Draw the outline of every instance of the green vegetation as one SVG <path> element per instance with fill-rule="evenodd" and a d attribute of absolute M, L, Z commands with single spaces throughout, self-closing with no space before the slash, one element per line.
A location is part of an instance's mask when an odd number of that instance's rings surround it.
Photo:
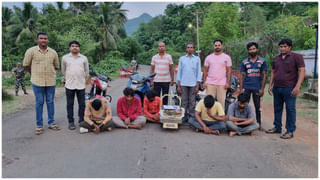
<path fill-rule="evenodd" d="M 309 100 L 304 98 L 303 93 L 303 92 L 307 91 L 307 87 L 302 87 L 300 91 L 300 93 L 297 99 L 296 108 L 297 116 L 298 116 L 311 119 L 315 122 L 318 122 L 318 102 L 316 101 Z M 268 92 L 268 88 L 266 87 L 265 89 L 265 93 L 263 98 L 263 102 L 265 103 L 272 104 L 273 102 L 273 96 L 270 96 Z M 304 83 L 306 81 L 305 79 Z M 285 107 L 284 110 L 285 112 Z"/>
<path fill-rule="evenodd" d="M 156 16 L 149 23 L 141 23 L 137 31 L 128 38 L 123 24 L 127 21 L 126 10 L 122 8 L 123 2 L 69 2 L 69 8 L 63 9 L 64 2 L 57 2 L 57 8 L 52 4 L 45 4 L 39 12 L 30 2 L 25 2 L 23 8 L 15 7 L 11 9 L 2 6 L 2 71 L 11 71 L 17 62 L 23 61 L 25 51 L 29 48 L 36 45 L 36 34 L 40 31 L 48 32 L 49 38 L 49 47 L 56 50 L 61 60 L 62 56 L 69 52 L 68 44 L 72 39 L 81 42 L 81 53 L 87 56 L 92 68 L 98 72 L 113 77 L 119 76 L 119 69 L 121 65 L 128 65 L 133 57 L 140 64 L 149 64 L 153 55 L 157 53 L 157 44 L 161 41 L 166 43 L 167 52 L 171 54 L 176 65 L 179 57 L 185 53 L 186 42 L 194 41 L 197 49 L 196 38 L 196 12 L 199 12 L 199 34 L 201 54 L 201 60 L 204 61 L 205 57 L 211 53 L 213 40 L 219 38 L 224 41 L 224 51 L 231 56 L 233 63 L 233 71 L 239 71 L 240 60 L 247 56 L 246 44 L 250 41 L 255 41 L 259 43 L 261 56 L 265 57 L 270 68 L 273 57 L 279 53 L 278 43 L 281 38 L 291 38 L 294 43 L 293 49 L 312 49 L 315 45 L 315 30 L 307 26 L 318 21 L 318 2 L 198 2 L 188 5 L 168 4 L 163 15 Z M 14 87 L 14 78 L 3 78 L 2 81 L 5 88 Z M 62 76 L 58 72 L 57 79 L 58 87 Z M 29 78 L 27 74 L 26 79 L 27 86 L 31 86 Z"/>
<path fill-rule="evenodd" d="M 3 115 L 12 113 L 16 111 L 18 107 L 19 103 L 20 105 L 21 99 L 18 97 L 16 97 L 10 94 L 9 95 L 13 98 L 9 100 L 3 100 L 2 103 L 2 113 Z M 4 97 L 3 95 L 2 97 Z"/>

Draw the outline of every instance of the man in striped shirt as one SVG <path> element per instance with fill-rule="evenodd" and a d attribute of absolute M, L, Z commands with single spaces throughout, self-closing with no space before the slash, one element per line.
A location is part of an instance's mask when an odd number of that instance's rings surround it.
<path fill-rule="evenodd" d="M 174 78 L 173 63 L 172 58 L 170 54 L 165 53 L 165 43 L 161 41 L 158 45 L 158 52 L 160 52 L 152 57 L 150 74 L 154 73 L 155 71 L 156 75 L 153 80 L 152 78 L 151 81 L 151 85 L 154 89 L 159 97 L 160 97 L 161 92 L 162 90 L 162 95 L 167 94 L 168 94 L 169 90 L 169 86 L 173 86 L 174 82 Z M 166 106 L 168 100 L 167 98 L 168 97 L 164 98 L 163 102 Z"/>

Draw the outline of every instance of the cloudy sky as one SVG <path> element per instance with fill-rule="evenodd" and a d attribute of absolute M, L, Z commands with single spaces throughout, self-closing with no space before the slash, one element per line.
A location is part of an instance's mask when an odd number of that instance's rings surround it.
<path fill-rule="evenodd" d="M 134 2 L 130 1 L 132 2 L 124 2 L 122 8 L 128 10 L 127 15 L 128 19 L 131 19 L 139 16 L 144 13 L 147 13 L 154 17 L 163 13 L 166 7 L 169 3 L 184 4 L 192 4 L 192 2 L 191 1 L 185 2 L 180 1 L 178 2 L 173 1 L 167 2 Z M 2 1 L 2 6 L 8 7 L 11 8 L 15 5 L 19 7 L 23 7 L 23 1 L 17 2 Z M 54 1 L 48 1 L 46 2 L 32 2 L 33 5 L 39 9 L 41 9 L 43 3 L 51 3 L 55 4 Z M 67 1 L 65 2 L 65 9 L 68 5 Z"/>

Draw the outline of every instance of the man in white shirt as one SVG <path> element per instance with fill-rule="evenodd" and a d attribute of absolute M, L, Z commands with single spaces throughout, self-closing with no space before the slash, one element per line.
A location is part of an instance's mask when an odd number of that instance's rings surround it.
<path fill-rule="evenodd" d="M 71 41 L 69 44 L 70 53 L 63 56 L 61 66 L 61 71 L 64 76 L 63 81 L 65 84 L 66 91 L 67 107 L 67 114 L 69 125 L 69 129 L 72 130 L 76 129 L 74 122 L 73 112 L 74 98 L 75 94 L 77 95 L 78 105 L 79 103 L 78 113 L 79 119 L 79 123 L 84 120 L 85 102 L 85 86 L 86 80 L 89 76 L 89 67 L 87 57 L 79 53 L 80 51 L 80 43 L 76 41 Z"/>

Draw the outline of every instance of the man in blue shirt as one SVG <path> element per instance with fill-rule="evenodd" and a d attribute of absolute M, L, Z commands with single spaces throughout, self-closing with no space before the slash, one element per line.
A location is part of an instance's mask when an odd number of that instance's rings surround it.
<path fill-rule="evenodd" d="M 248 58 L 245 58 L 242 62 L 240 70 L 241 71 L 240 76 L 240 90 L 246 94 L 248 94 L 250 99 L 251 94 L 252 94 L 256 115 L 256 119 L 259 125 L 259 130 L 264 130 L 261 126 L 261 117 L 260 102 L 260 98 L 263 97 L 266 80 L 267 67 L 265 59 L 257 55 L 258 49 L 258 44 L 255 42 L 249 42 L 247 45 L 248 54 L 249 54 Z"/>
<path fill-rule="evenodd" d="M 186 122 L 187 121 L 189 117 L 195 117 L 195 106 L 196 102 L 195 97 L 199 90 L 199 86 L 201 81 L 201 62 L 199 57 L 194 55 L 193 56 L 194 48 L 194 44 L 190 41 L 187 45 L 186 49 L 187 53 L 186 55 L 180 57 L 179 62 L 177 74 L 177 89 L 179 94 L 181 94 L 182 102 L 182 106 L 185 110 L 185 117 L 182 119 Z"/>

